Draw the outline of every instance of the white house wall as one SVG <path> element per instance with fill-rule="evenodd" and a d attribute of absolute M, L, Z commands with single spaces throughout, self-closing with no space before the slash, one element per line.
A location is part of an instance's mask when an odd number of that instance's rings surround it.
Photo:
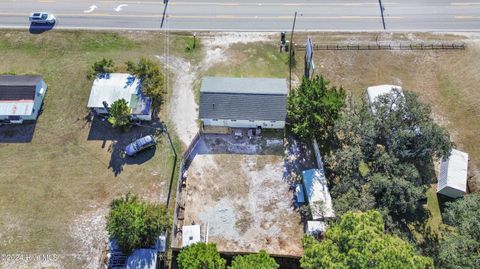
<path fill-rule="evenodd" d="M 236 128 L 258 128 L 256 127 L 260 126 L 263 128 L 272 129 L 283 129 L 285 125 L 285 121 L 262 121 L 238 120 L 206 119 L 202 119 L 204 125 L 211 126 L 227 127 Z"/>

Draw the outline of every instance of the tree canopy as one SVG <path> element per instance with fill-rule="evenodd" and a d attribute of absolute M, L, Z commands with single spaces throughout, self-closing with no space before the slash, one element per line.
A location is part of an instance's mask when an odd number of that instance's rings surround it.
<path fill-rule="evenodd" d="M 102 58 L 101 60 L 97 61 L 91 66 L 90 67 L 87 74 L 87 78 L 90 79 L 94 78 L 99 74 L 113 73 L 115 70 L 114 63 L 112 59 L 106 58 Z"/>
<path fill-rule="evenodd" d="M 222 258 L 218 252 L 215 244 L 211 243 L 205 243 L 201 242 L 190 245 L 185 248 L 181 250 L 177 258 L 178 265 L 180 269 L 224 269 L 226 265 L 226 261 Z"/>
<path fill-rule="evenodd" d="M 353 208 L 365 210 L 376 208 L 380 210 L 384 216 L 392 219 L 394 223 L 388 222 L 388 227 L 396 222 L 412 220 L 424 209 L 419 202 L 426 197 L 425 192 L 435 177 L 426 173 L 430 167 L 433 157 L 439 157 L 449 153 L 452 146 L 447 131 L 433 122 L 430 116 L 430 108 L 417 100 L 417 96 L 405 90 L 404 96 L 397 92 L 381 96 L 370 108 L 365 102 L 359 104 L 353 99 L 348 100 L 348 104 L 342 111 L 343 115 L 336 120 L 334 127 L 336 138 L 332 152 L 325 158 L 330 180 L 332 184 L 331 193 L 334 199 L 334 208 L 339 215 Z"/>
<path fill-rule="evenodd" d="M 108 120 L 112 125 L 114 127 L 120 127 L 125 126 L 130 122 L 130 118 L 131 110 L 126 100 L 122 98 L 122 99 L 117 100 L 111 104 L 109 113 L 110 115 L 108 119 Z"/>
<path fill-rule="evenodd" d="M 128 72 L 134 75 L 140 79 L 142 83 L 142 92 L 146 95 L 151 97 L 157 101 L 161 101 L 164 93 L 164 78 L 160 70 L 160 66 L 152 60 L 143 57 L 136 63 L 129 61 L 126 63 Z"/>
<path fill-rule="evenodd" d="M 237 256 L 233 259 L 232 264 L 228 269 L 253 269 L 251 268 L 260 269 L 276 269 L 280 267 L 273 258 L 269 256 L 266 252 L 262 250 L 257 254 L 241 255 Z"/>
<path fill-rule="evenodd" d="M 143 248 L 153 246 L 158 236 L 166 231 L 170 225 L 170 217 L 167 209 L 163 206 L 156 204 L 152 204 L 142 201 L 135 195 L 128 193 L 123 197 L 114 199 L 110 205 L 111 209 L 107 219 L 107 230 L 110 236 L 117 240 L 119 246 L 124 252 L 128 253 L 137 248 Z"/>
<path fill-rule="evenodd" d="M 416 254 L 414 248 L 406 242 L 393 235 L 386 234 L 384 231 L 384 223 L 381 215 L 378 211 L 356 212 L 351 212 L 344 213 L 339 222 L 329 226 L 326 232 L 325 240 L 319 242 L 311 237 L 305 237 L 303 241 L 304 245 L 304 255 L 301 260 L 301 266 L 303 269 L 334 268 L 353 268 L 357 269 L 370 268 L 433 268 L 433 261 L 429 258 Z"/>
<path fill-rule="evenodd" d="M 442 233 L 443 237 L 440 242 L 440 248 L 439 259 L 441 268 L 475 268 L 480 266 L 480 194 L 470 194 L 453 202 L 447 203 L 444 215 L 444 223 L 452 227 L 444 229 Z"/>
<path fill-rule="evenodd" d="M 329 82 L 322 76 L 317 76 L 311 80 L 303 78 L 301 85 L 290 93 L 288 101 L 288 118 L 292 125 L 292 131 L 301 138 L 307 140 L 314 138 L 321 140 L 326 139 L 330 133 L 335 121 L 340 115 L 341 108 L 344 106 L 345 92 L 342 87 L 338 88 L 329 86 Z"/>

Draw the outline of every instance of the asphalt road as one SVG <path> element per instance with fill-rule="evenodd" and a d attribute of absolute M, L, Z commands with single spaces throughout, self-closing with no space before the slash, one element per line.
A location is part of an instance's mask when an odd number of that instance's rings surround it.
<path fill-rule="evenodd" d="M 383 31 L 379 0 L 213 0 L 170 0 L 163 27 L 172 30 L 189 30 L 198 31 L 202 30 L 221 31 L 279 31 L 291 29 L 294 12 L 298 11 L 296 29 L 308 31 L 322 30 L 341 31 Z M 28 14 L 34 11 L 44 11 L 54 13 L 57 18 L 56 28 L 109 29 L 137 29 L 160 30 L 165 8 L 163 0 L 116 1 L 108 0 L 1 0 L 0 17 L 0 27 L 15 28 L 29 27 Z M 383 0 L 386 27 L 387 31 L 480 31 L 480 1 L 456 0 Z"/>

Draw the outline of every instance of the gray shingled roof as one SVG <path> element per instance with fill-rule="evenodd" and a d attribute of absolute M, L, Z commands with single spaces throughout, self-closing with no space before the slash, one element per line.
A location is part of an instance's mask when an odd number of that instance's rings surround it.
<path fill-rule="evenodd" d="M 205 77 L 202 81 L 199 115 L 200 119 L 223 119 L 246 120 L 267 120 L 284 121 L 286 117 L 287 89 L 286 79 L 254 78 L 223 78 Z"/>
<path fill-rule="evenodd" d="M 35 88 L 36 84 L 42 80 L 42 76 L 8 75 L 0 75 L 0 100 L 33 100 L 35 96 Z"/>

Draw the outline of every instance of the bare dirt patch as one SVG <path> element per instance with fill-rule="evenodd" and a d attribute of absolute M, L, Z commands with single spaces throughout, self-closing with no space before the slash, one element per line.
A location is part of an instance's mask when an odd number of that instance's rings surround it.
<path fill-rule="evenodd" d="M 203 230 L 208 224 L 208 241 L 216 243 L 221 252 L 257 252 L 263 249 L 269 253 L 279 255 L 298 256 L 302 255 L 301 239 L 303 235 L 303 228 L 300 217 L 293 204 L 294 194 L 285 173 L 286 169 L 282 142 L 267 146 L 265 141 L 238 141 L 226 136 L 215 136 L 211 135 L 202 141 L 198 151 L 188 168 L 188 178 L 186 192 L 182 198 L 185 202 L 184 224 L 201 224 Z M 263 163 L 259 168 L 258 163 Z"/>

